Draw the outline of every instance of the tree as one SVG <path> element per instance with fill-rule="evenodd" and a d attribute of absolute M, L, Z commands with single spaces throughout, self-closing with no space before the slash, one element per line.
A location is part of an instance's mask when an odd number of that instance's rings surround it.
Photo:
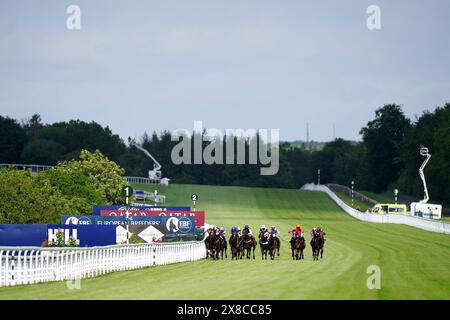
<path fill-rule="evenodd" d="M 41 139 L 35 139 L 28 143 L 24 148 L 21 155 L 21 162 L 26 163 L 34 164 L 55 165 L 58 161 L 62 159 L 64 151 L 64 146 L 57 142 L 51 140 Z"/>
<path fill-rule="evenodd" d="M 39 114 L 33 114 L 31 118 L 27 120 L 22 122 L 22 126 L 24 130 L 29 138 L 36 138 L 38 135 L 41 129 L 44 128 L 41 117 Z"/>
<path fill-rule="evenodd" d="M 124 200 L 122 196 L 122 191 L 124 187 L 128 185 L 127 181 L 123 178 L 124 170 L 118 165 L 115 162 L 111 161 L 98 150 L 92 153 L 86 150 L 82 150 L 80 156 L 80 160 L 72 160 L 59 163 L 56 169 L 67 172 L 81 172 L 89 178 L 96 191 L 100 195 L 106 200 L 107 204 L 122 204 Z"/>
<path fill-rule="evenodd" d="M 20 158 L 22 151 L 24 146 L 27 141 L 27 137 L 25 132 L 16 120 L 0 116 L 0 163 L 17 163 Z"/>
<path fill-rule="evenodd" d="M 102 151 L 102 153 L 113 160 L 117 160 L 125 151 L 125 145 L 118 135 L 113 134 L 108 126 L 104 128 L 100 125 L 93 121 L 89 123 L 78 120 L 70 120 L 72 121 L 55 123 L 44 127 L 39 132 L 38 138 L 54 141 L 64 146 L 64 154 L 70 154 L 72 158 L 74 153 L 77 154 L 82 150 L 87 150 L 93 152 L 98 149 Z"/>
<path fill-rule="evenodd" d="M 0 223 L 17 224 L 40 223 L 59 223 L 62 212 L 68 212 L 70 208 L 68 203 L 59 190 L 52 186 L 48 180 L 42 175 L 33 175 L 29 172 L 24 170 L 8 169 L 1 169 L 0 174 L 0 212 Z"/>
<path fill-rule="evenodd" d="M 62 195 L 66 197 L 66 200 L 70 208 L 70 214 L 90 214 L 92 211 L 92 205 L 100 205 L 106 203 L 106 200 L 95 188 L 89 177 L 79 170 L 64 170 L 59 167 L 55 167 L 43 172 L 44 177 L 49 181 L 52 186 L 60 191 Z"/>
<path fill-rule="evenodd" d="M 450 104 L 446 104 L 445 106 L 436 108 L 434 112 L 425 112 L 416 120 L 411 129 L 401 142 L 400 147 L 401 152 L 399 157 L 404 165 L 397 182 L 398 187 L 403 193 L 415 196 L 420 198 L 423 197 L 423 186 L 418 173 L 418 169 L 424 159 L 419 153 L 420 146 L 428 147 L 432 156 L 431 160 L 427 165 L 425 171 L 430 198 L 447 203 L 450 195 L 448 186 L 450 182 L 450 144 Z"/>
<path fill-rule="evenodd" d="M 336 167 L 335 162 L 338 158 L 347 155 L 353 147 L 351 142 L 338 138 L 333 141 L 326 144 L 322 150 L 313 153 L 313 159 L 314 167 L 312 168 L 314 176 L 318 169 L 320 169 L 321 177 L 321 183 L 327 183 L 336 182 L 335 175 L 335 171 Z"/>
<path fill-rule="evenodd" d="M 410 120 L 406 118 L 400 105 L 390 104 L 382 107 L 375 111 L 375 119 L 369 122 L 366 127 L 362 128 L 360 132 L 363 138 L 363 142 L 367 151 L 367 161 L 368 169 L 371 180 L 369 184 L 370 190 L 377 192 L 384 191 L 392 182 L 396 181 L 402 168 L 402 164 L 399 157 L 399 144 L 411 128 Z"/>

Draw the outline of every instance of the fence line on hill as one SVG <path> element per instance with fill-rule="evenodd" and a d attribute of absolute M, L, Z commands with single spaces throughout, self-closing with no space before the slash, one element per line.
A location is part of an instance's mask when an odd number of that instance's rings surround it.
<path fill-rule="evenodd" d="M 5 167 L 3 168 L 13 167 L 20 170 L 21 169 L 28 169 L 32 171 L 30 172 L 38 172 L 43 171 L 54 167 L 52 166 L 47 165 L 27 164 L 9 164 L 1 163 L 0 166 L 0 168 Z"/>
<path fill-rule="evenodd" d="M 206 256 L 206 250 L 203 242 L 184 242 L 177 243 L 135 244 L 85 248 L 70 247 L 60 248 L 24 247 L 0 247 L 0 287 L 39 283 L 54 281 L 75 280 L 97 276 L 117 271 L 122 271 L 181 262 L 200 260 Z"/>
<path fill-rule="evenodd" d="M 352 197 L 352 189 L 346 186 L 337 184 L 327 184 L 328 188 L 334 192 L 340 192 L 350 197 Z M 368 204 L 372 206 L 378 203 L 378 202 L 368 197 L 363 194 L 353 190 L 354 199 L 356 199 Z"/>
<path fill-rule="evenodd" d="M 345 212 L 355 218 L 362 221 L 378 223 L 388 223 L 403 224 L 429 231 L 440 233 L 450 234 L 450 223 L 412 216 L 387 214 L 381 214 L 363 213 L 349 206 L 325 185 L 306 184 L 300 189 L 304 190 L 324 192 Z"/>

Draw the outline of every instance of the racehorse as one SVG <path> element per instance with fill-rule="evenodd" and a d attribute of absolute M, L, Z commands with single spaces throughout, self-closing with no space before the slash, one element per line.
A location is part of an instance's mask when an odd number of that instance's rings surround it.
<path fill-rule="evenodd" d="M 278 250 L 278 256 L 279 254 L 280 243 L 279 239 L 272 234 L 270 234 L 268 239 L 269 247 L 269 253 L 272 261 L 275 257 L 275 254 Z"/>
<path fill-rule="evenodd" d="M 281 255 L 280 254 L 280 240 L 276 235 L 275 237 L 272 233 L 271 235 L 273 238 L 275 244 L 274 255 L 275 253 L 275 249 L 277 253 L 277 256 Z"/>
<path fill-rule="evenodd" d="M 270 249 L 269 236 L 268 232 L 266 232 L 262 234 L 261 233 L 259 241 L 262 257 L 263 261 L 265 258 L 267 261 L 267 253 L 268 253 Z"/>
<path fill-rule="evenodd" d="M 303 252 L 304 249 L 306 245 L 305 246 L 305 241 L 303 237 L 299 237 L 298 235 L 294 233 L 290 241 L 292 254 L 292 258 L 297 260 L 302 259 L 304 259 Z"/>
<path fill-rule="evenodd" d="M 325 239 L 324 238 L 325 233 L 324 232 L 322 228 L 314 237 L 315 238 L 311 239 L 311 244 L 313 255 L 313 260 L 319 260 L 319 252 L 321 260 L 323 257 L 323 251 Z"/>
<path fill-rule="evenodd" d="M 255 250 L 257 243 L 257 242 L 253 236 L 249 235 L 248 234 L 246 230 L 243 230 L 241 250 L 240 260 L 244 255 L 244 251 L 248 260 L 249 259 L 251 258 L 251 252 L 253 248 L 253 259 L 255 259 Z"/>
<path fill-rule="evenodd" d="M 210 229 L 208 232 L 208 236 L 205 240 L 205 244 L 207 252 L 206 257 L 210 256 L 214 259 L 219 259 L 220 243 L 220 238 L 216 233 L 215 229 Z"/>
<path fill-rule="evenodd" d="M 224 252 L 225 254 L 225 258 L 227 258 L 227 242 L 225 238 L 221 236 L 217 236 L 219 237 L 219 244 L 218 253 L 222 254 L 221 255 L 222 260 L 223 258 Z"/>
<path fill-rule="evenodd" d="M 241 240 L 239 235 L 238 232 L 234 232 L 230 237 L 229 242 L 230 247 L 232 256 L 232 259 L 238 259 L 240 252 L 240 240 Z"/>

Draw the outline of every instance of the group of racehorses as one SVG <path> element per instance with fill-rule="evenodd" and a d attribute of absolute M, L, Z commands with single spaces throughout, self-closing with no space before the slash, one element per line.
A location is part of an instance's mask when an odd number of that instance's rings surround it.
<path fill-rule="evenodd" d="M 255 260 L 255 250 L 257 246 L 257 242 L 254 236 L 250 234 L 244 229 L 241 234 L 238 232 L 233 232 L 230 237 L 228 243 L 224 237 L 218 234 L 217 229 L 213 228 L 208 230 L 208 234 L 205 240 L 206 252 L 206 258 L 211 257 L 215 260 L 221 258 L 227 258 L 227 247 L 230 246 L 232 259 L 241 259 L 245 256 L 247 259 L 251 259 L 251 255 Z M 269 254 L 271 260 L 280 255 L 280 239 L 268 232 L 260 234 L 259 241 L 262 259 L 266 261 Z M 295 260 L 305 259 L 303 252 L 306 246 L 304 237 L 293 233 L 290 241 L 292 257 Z M 323 257 L 325 239 L 323 230 L 319 230 L 310 241 L 313 257 L 313 261 Z"/>

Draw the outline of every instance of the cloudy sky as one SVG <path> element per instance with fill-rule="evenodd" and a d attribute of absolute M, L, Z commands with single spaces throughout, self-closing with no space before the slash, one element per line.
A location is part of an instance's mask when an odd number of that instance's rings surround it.
<path fill-rule="evenodd" d="M 76 119 L 99 122 L 124 137 L 139 136 L 145 131 L 182 128 L 192 130 L 194 120 L 202 120 L 206 128 L 279 128 L 281 140 L 306 139 L 306 122 L 310 125 L 310 139 L 322 141 L 332 140 L 334 123 L 337 137 L 357 140 L 359 129 L 374 117 L 374 110 L 384 104 L 393 102 L 403 105 L 405 112 L 410 118 L 450 101 L 450 40 L 450 1 L 367 1 L 363 0 L 345 1 L 233 1 L 192 0 L 162 1 L 0 0 L 0 114 L 22 120 L 38 112 L 46 123 Z M 75 4 L 81 8 L 81 30 L 70 30 L 66 28 L 67 6 Z M 381 30 L 368 30 L 366 8 L 373 3 L 381 8 Z"/>

